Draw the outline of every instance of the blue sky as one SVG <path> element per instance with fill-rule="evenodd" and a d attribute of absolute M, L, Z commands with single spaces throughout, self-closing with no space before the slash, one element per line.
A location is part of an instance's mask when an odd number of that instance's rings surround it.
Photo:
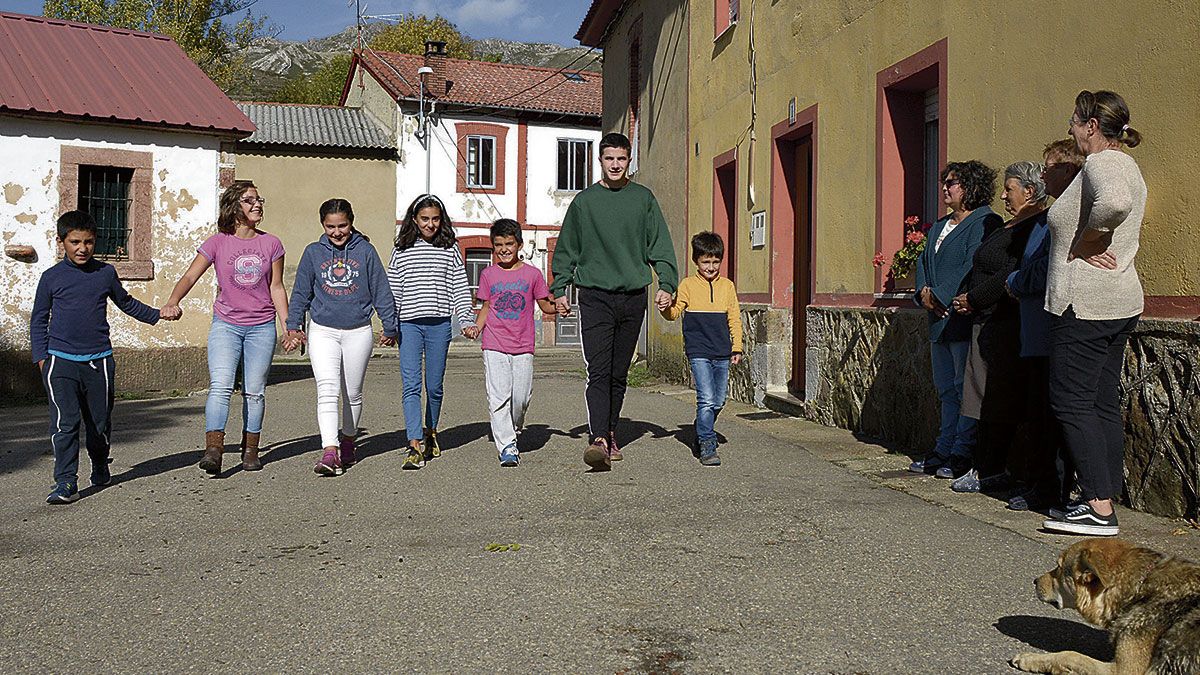
<path fill-rule="evenodd" d="M 550 42 L 569 46 L 578 44 L 573 38 L 590 4 L 591 0 L 364 0 L 366 15 L 382 15 L 412 12 L 446 16 L 473 38 L 497 37 L 523 41 Z M 347 0 L 259 0 L 254 7 L 255 14 L 266 14 L 272 22 L 282 29 L 281 38 L 297 40 L 328 35 L 354 23 L 353 0 L 347 5 Z M 0 0 L 0 9 L 31 14 L 41 14 L 43 0 Z"/>

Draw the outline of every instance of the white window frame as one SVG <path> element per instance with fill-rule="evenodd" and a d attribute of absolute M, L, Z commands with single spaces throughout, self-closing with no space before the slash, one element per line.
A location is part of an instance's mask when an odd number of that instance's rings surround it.
<path fill-rule="evenodd" d="M 593 140 L 576 138 L 558 138 L 556 148 L 558 155 L 561 159 L 561 148 L 564 143 L 568 144 L 567 155 L 567 187 L 558 183 L 562 173 L 560 166 L 556 172 L 556 190 L 561 191 L 577 192 L 587 188 L 592 183 L 593 155 Z M 584 162 L 583 168 L 584 174 L 582 181 L 577 181 L 579 167 L 575 165 L 574 159 L 576 155 L 574 151 L 576 143 L 585 145 Z M 575 185 L 582 185 L 582 187 L 572 187 Z"/>
<path fill-rule="evenodd" d="M 466 167 L 467 172 L 466 185 L 471 188 L 496 189 L 497 159 L 497 140 L 495 136 L 479 135 L 467 135 Z M 480 157 L 486 146 L 490 146 L 491 168 L 490 176 L 482 176 Z"/>

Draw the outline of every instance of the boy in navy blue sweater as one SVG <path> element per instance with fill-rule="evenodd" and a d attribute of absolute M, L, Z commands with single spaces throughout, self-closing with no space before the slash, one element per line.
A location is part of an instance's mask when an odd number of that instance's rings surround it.
<path fill-rule="evenodd" d="M 114 399 L 113 383 L 115 371 L 107 319 L 107 301 L 110 297 L 122 311 L 143 323 L 154 324 L 161 318 L 177 319 L 178 315 L 167 316 L 133 298 L 122 286 L 113 266 L 93 259 L 96 237 L 96 224 L 89 214 L 79 211 L 62 214 L 57 223 L 57 236 L 65 251 L 64 259 L 43 273 L 38 284 L 31 319 L 30 331 L 33 360 L 38 364 L 49 399 L 50 429 L 55 461 L 54 477 L 56 485 L 46 500 L 51 504 L 67 504 L 78 500 L 79 429 L 82 420 L 87 433 L 86 445 L 92 466 L 91 481 L 96 487 L 109 484 L 110 417 Z"/>

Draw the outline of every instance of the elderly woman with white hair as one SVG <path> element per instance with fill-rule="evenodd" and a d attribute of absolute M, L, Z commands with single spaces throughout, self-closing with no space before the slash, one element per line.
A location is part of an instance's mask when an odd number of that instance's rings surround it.
<path fill-rule="evenodd" d="M 1028 388 L 1021 351 L 1019 303 L 1006 290 L 1007 277 L 1019 266 L 1032 228 L 1046 210 L 1047 197 L 1040 164 L 1023 160 L 1006 167 L 1003 196 L 1006 210 L 1013 217 L 1002 226 L 986 233 L 974 256 L 972 269 L 964 286 L 966 290 L 952 301 L 952 310 L 972 318 L 972 339 L 964 378 L 962 415 L 979 420 L 977 443 L 972 459 L 972 469 L 951 484 L 955 492 L 989 492 L 1009 489 L 1010 480 L 1007 468 L 1013 433 L 1024 412 L 1024 398 Z"/>

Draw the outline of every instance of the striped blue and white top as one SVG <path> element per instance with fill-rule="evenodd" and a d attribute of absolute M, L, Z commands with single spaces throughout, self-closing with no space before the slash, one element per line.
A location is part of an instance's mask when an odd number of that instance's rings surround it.
<path fill-rule="evenodd" d="M 399 320 L 404 321 L 426 318 L 457 316 L 460 326 L 472 325 L 475 320 L 466 272 L 461 253 L 457 245 L 451 248 L 439 248 L 419 238 L 407 249 L 394 249 L 386 271 Z"/>

